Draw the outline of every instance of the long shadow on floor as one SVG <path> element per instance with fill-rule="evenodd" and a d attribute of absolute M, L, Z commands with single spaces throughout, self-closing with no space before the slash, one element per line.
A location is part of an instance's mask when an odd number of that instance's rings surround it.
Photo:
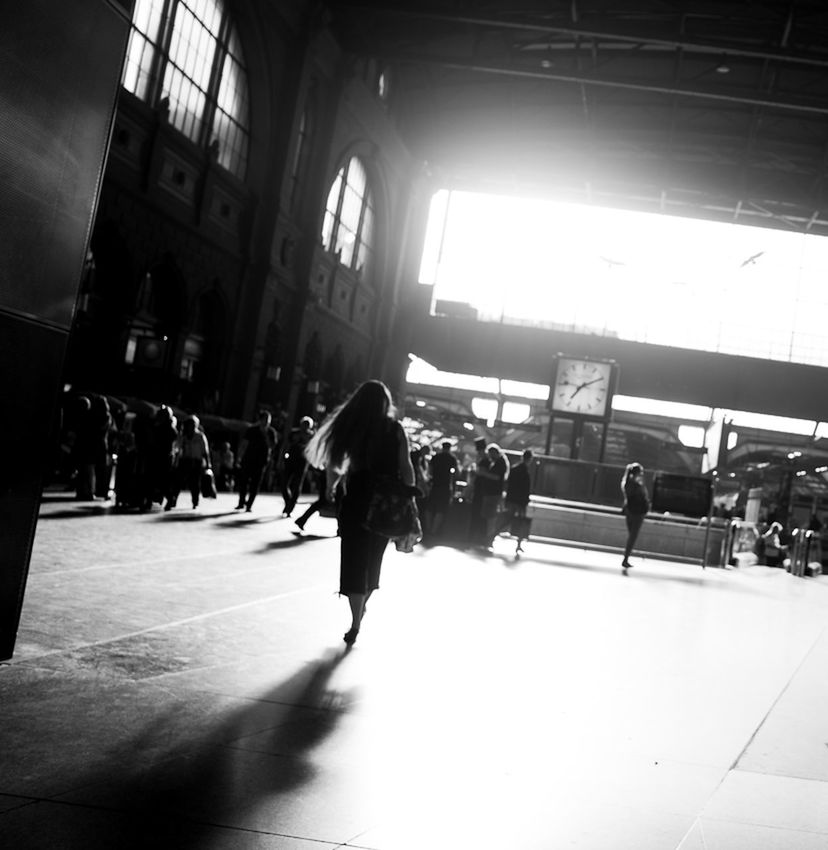
<path fill-rule="evenodd" d="M 522 554 L 517 560 L 514 555 L 508 555 L 497 553 L 488 556 L 502 560 L 505 566 L 516 568 L 525 563 L 531 563 L 576 570 L 614 574 L 623 577 L 620 565 L 614 566 L 603 564 L 587 564 L 580 561 L 563 559 L 559 557 L 551 558 L 544 558 Z M 704 569 L 698 564 L 699 576 L 691 576 L 677 575 L 670 572 L 670 565 L 665 563 L 663 572 L 652 569 L 659 561 L 649 560 L 631 569 L 625 578 L 634 578 L 638 575 L 645 580 L 676 582 L 681 584 L 729 589 L 727 585 L 711 582 L 706 578 Z"/>
<path fill-rule="evenodd" d="M 322 540 L 329 540 L 334 539 L 328 535 L 297 534 L 288 539 L 273 541 L 265 545 L 256 551 L 260 554 L 291 548 L 315 541 Z"/>
<path fill-rule="evenodd" d="M 266 798 L 278 820 L 281 795 L 289 794 L 314 779 L 317 771 L 309 755 L 337 726 L 356 698 L 351 693 L 330 688 L 330 678 L 350 650 L 329 651 L 263 694 L 240 701 L 243 706 L 215 721 L 205 718 L 184 699 L 164 714 L 150 718 L 145 727 L 112 752 L 112 765 L 100 774 L 74 778 L 74 805 L 108 812 L 104 835 L 99 824 L 92 843 L 65 846 L 137 848 L 174 847 L 178 850 L 202 850 L 213 845 L 217 832 L 238 828 L 247 833 L 243 812 Z"/>
<path fill-rule="evenodd" d="M 58 519 L 79 519 L 95 517 L 99 517 L 113 512 L 114 508 L 111 504 L 103 502 L 99 504 L 83 503 L 78 504 L 73 508 L 39 513 L 38 521 Z"/>

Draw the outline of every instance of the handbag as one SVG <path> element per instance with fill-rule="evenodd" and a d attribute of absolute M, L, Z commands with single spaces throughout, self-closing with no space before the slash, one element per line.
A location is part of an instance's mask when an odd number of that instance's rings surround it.
<path fill-rule="evenodd" d="M 217 492 L 213 470 L 210 467 L 202 471 L 200 486 L 201 494 L 204 498 L 208 498 L 212 499 L 217 498 Z"/>
<path fill-rule="evenodd" d="M 396 478 L 389 476 L 376 476 L 372 483 L 372 491 L 363 525 L 365 529 L 374 534 L 392 539 L 399 538 L 410 538 L 417 535 L 421 538 L 422 532 L 414 495 L 418 490 L 404 484 Z"/>

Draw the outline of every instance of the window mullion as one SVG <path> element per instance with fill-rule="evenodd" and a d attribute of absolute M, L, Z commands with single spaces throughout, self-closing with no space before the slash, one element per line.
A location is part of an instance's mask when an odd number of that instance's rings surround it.
<path fill-rule="evenodd" d="M 205 95 L 205 105 L 204 118 L 199 142 L 202 147 L 207 147 L 212 141 L 211 137 L 218 98 L 218 91 L 221 80 L 221 74 L 225 59 L 228 53 L 229 40 L 232 24 L 229 13 L 225 8 L 216 42 L 216 46 L 209 81 Z"/>
<path fill-rule="evenodd" d="M 362 198 L 360 212 L 355 239 L 354 253 L 351 265 L 354 270 L 359 260 L 359 250 L 361 245 L 364 220 L 369 200 L 369 192 L 366 180 L 366 188 Z"/>
<path fill-rule="evenodd" d="M 179 0 L 165 0 L 162 14 L 157 46 L 154 53 L 147 100 L 150 105 L 155 106 L 160 102 L 163 94 L 163 82 L 167 64 L 169 60 L 169 53 L 173 31 L 173 27 L 176 10 Z"/>
<path fill-rule="evenodd" d="M 344 168 L 342 180 L 337 200 L 336 210 L 334 216 L 334 224 L 331 245 L 335 251 L 338 240 L 342 214 L 342 209 L 345 195 L 347 190 L 349 169 L 351 160 L 349 159 Z"/>

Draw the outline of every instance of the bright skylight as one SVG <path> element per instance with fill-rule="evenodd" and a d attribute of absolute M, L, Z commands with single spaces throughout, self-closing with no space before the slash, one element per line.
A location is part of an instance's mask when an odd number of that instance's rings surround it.
<path fill-rule="evenodd" d="M 824 366 L 828 366 L 828 239 L 776 230 L 621 211 L 541 200 L 443 190 L 434 196 L 419 280 L 435 286 L 434 299 L 470 303 L 482 319 L 545 325 L 573 331 L 615 336 L 627 340 Z"/>

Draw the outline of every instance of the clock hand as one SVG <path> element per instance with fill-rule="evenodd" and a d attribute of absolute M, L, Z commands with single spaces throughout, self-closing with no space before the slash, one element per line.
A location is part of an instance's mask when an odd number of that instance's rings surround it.
<path fill-rule="evenodd" d="M 590 385 L 603 380 L 603 376 L 598 377 L 589 381 L 583 382 L 577 386 L 577 387 L 570 397 L 570 400 L 581 390 L 585 388 Z"/>

